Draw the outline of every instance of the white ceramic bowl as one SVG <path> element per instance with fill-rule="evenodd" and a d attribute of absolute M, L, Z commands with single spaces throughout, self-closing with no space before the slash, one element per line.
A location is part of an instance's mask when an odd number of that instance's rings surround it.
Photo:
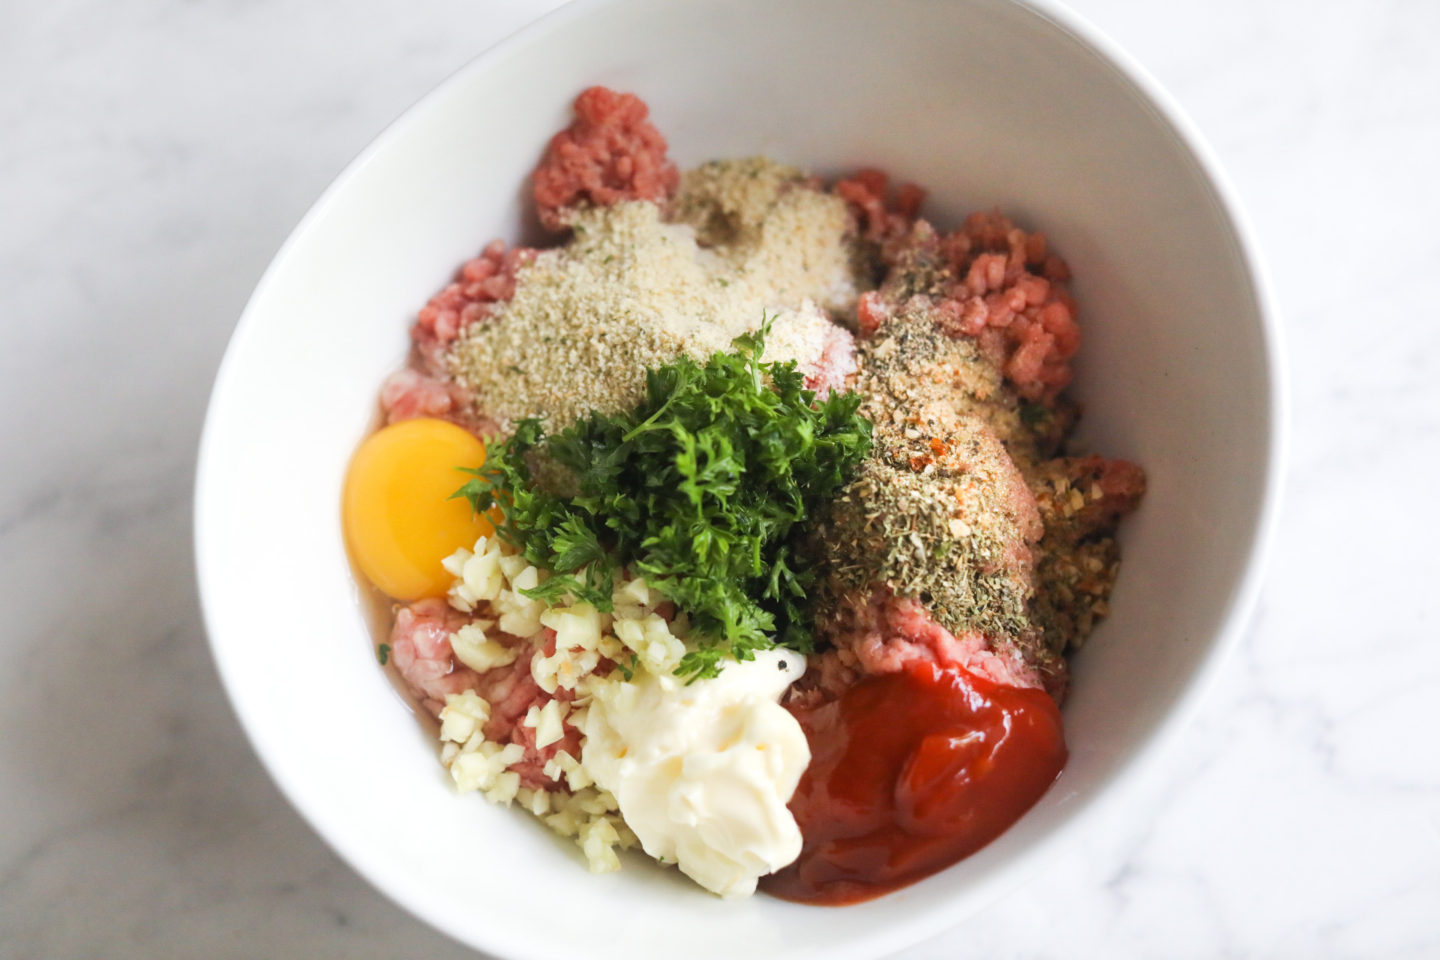
<path fill-rule="evenodd" d="M 1237 633 L 1257 588 L 1260 549 L 1275 506 L 1282 418 L 1276 331 L 1247 231 L 1207 149 L 1164 92 L 1096 31 L 1056 6 L 992 0 L 580 0 L 481 56 L 403 116 L 336 180 L 277 255 L 241 319 L 218 378 L 201 449 L 196 510 L 198 576 L 214 654 L 239 716 L 266 766 L 304 817 L 356 869 L 406 908 L 463 941 L 503 957 L 862 957 L 888 952 L 962 919 L 1043 859 L 1180 721 Z M 1065 717 L 1072 758 L 1060 782 L 1019 824 L 976 856 L 903 892 L 847 909 L 808 908 L 767 898 L 725 903 L 661 870 L 633 863 L 616 876 L 589 876 L 572 850 L 525 816 L 449 790 L 430 739 L 377 667 L 341 541 L 339 498 L 345 462 L 370 423 L 379 382 L 404 360 L 409 319 L 460 263 L 496 235 L 514 241 L 526 228 L 526 178 L 549 135 L 566 124 L 573 95 L 594 82 L 642 94 L 680 163 L 761 152 L 825 173 L 873 164 L 929 187 L 928 216 L 951 226 L 968 210 L 998 206 L 1027 226 L 1044 230 L 1073 267 L 1085 339 L 1074 390 L 1087 407 L 1083 435 L 1097 450 L 1144 464 L 1151 490 L 1122 533 L 1125 562 L 1110 617 L 1076 661 Z"/>

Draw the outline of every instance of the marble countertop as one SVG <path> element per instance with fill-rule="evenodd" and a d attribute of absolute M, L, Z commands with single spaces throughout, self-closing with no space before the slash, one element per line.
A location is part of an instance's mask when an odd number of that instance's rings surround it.
<path fill-rule="evenodd" d="M 0 420 L 0 652 L 0 957 L 18 958 L 474 957 L 408 916 L 342 865 L 296 816 L 260 768 L 223 697 L 203 637 L 191 573 L 190 496 L 195 450 L 211 378 L 246 296 L 278 245 L 328 180 L 391 118 L 479 50 L 555 4 L 555 0 L 438 0 L 331 4 L 138 0 L 16 0 L 0 7 L 0 367 L 6 417 Z M 1440 56 L 1440 4 L 1419 0 L 1076 0 L 1075 5 L 1147 65 L 1193 115 L 1233 177 L 1268 256 L 1288 335 L 1294 406 L 1293 454 L 1276 552 L 1250 633 L 1191 727 L 1124 805 L 1049 868 L 999 905 L 903 957 L 1440 957 L 1440 592 L 1434 483 L 1440 478 L 1440 334 L 1433 283 L 1440 260 Z"/>

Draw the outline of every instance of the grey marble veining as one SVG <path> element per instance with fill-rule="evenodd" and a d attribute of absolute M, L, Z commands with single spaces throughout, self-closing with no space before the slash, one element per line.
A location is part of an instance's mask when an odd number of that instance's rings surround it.
<path fill-rule="evenodd" d="M 0 957 L 466 957 L 474 955 L 405 915 L 343 866 L 286 805 L 256 762 L 222 694 L 203 639 L 192 583 L 189 510 L 194 453 L 212 375 L 246 296 L 278 245 L 331 176 L 391 118 L 476 52 L 556 1 L 444 0 L 422 5 L 366 1 L 345 7 L 262 0 L 181 4 L 162 0 L 16 2 L 0 7 L 0 389 L 9 415 L 0 420 L 0 651 Z M 1423 0 L 1374 2 L 1077 0 L 1076 5 L 1158 75 L 1209 136 L 1247 206 L 1268 258 L 1286 323 L 1295 412 L 1290 477 L 1272 569 L 1248 637 L 1185 734 L 1113 812 L 1035 879 L 982 915 L 904 957 L 1440 957 L 1440 594 L 1434 483 L 1440 478 L 1440 339 L 1433 280 L 1440 257 L 1440 56 L 1440 5 Z"/>

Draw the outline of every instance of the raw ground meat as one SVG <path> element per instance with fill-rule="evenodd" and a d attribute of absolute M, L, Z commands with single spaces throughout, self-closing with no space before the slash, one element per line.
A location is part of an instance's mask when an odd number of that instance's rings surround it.
<path fill-rule="evenodd" d="M 811 660 L 803 678 L 796 684 L 787 700 L 787 705 L 808 707 L 836 697 L 864 675 L 895 673 L 911 662 L 930 662 L 963 668 L 976 675 L 1003 684 L 1022 687 L 1046 687 L 1043 675 L 1013 652 L 995 649 L 979 632 L 956 636 L 937 623 L 917 600 L 895 596 L 886 588 L 875 589 L 869 600 L 838 611 L 819 627 L 822 640 L 833 647 Z"/>
<path fill-rule="evenodd" d="M 941 316 L 942 325 L 950 335 L 975 337 L 1023 398 L 1051 403 L 1072 378 L 1069 362 L 1081 342 L 1073 298 L 1060 285 L 1071 276 L 1064 261 L 1049 252 L 1044 233 L 1027 233 L 996 211 L 971 214 L 959 230 L 943 235 L 916 217 L 924 191 L 905 183 L 890 198 L 886 174 L 866 169 L 835 184 L 835 192 L 848 202 L 855 218 L 857 235 L 878 245 L 879 259 L 890 272 L 880 290 L 863 293 L 857 306 L 857 329 L 865 336 L 902 308 L 910 295 L 921 290 Z"/>
<path fill-rule="evenodd" d="M 571 211 L 585 203 L 605 206 L 624 200 L 665 201 L 679 184 L 679 171 L 667 158 L 667 141 L 648 120 L 648 107 L 639 97 L 598 86 L 583 91 L 574 103 L 575 121 L 553 137 L 533 177 L 533 195 L 541 222 L 552 231 L 567 228 Z"/>
<path fill-rule="evenodd" d="M 482 439 L 495 436 L 499 431 L 499 425 L 478 410 L 471 393 L 460 384 L 444 376 L 428 374 L 413 365 L 389 376 L 382 386 L 380 398 L 382 411 L 388 424 L 423 417 L 443 419 L 462 427 Z"/>
<path fill-rule="evenodd" d="M 381 387 L 380 402 L 388 423 L 423 417 L 449 419 L 466 408 L 469 394 L 458 384 L 435 376 L 428 375 L 413 367 L 408 367 L 389 376 Z"/>
<path fill-rule="evenodd" d="M 498 239 L 491 242 L 480 255 L 466 262 L 457 272 L 456 279 L 433 297 L 419 313 L 412 331 L 412 339 L 423 360 L 433 369 L 440 369 L 440 353 L 468 327 L 493 315 L 497 304 L 510 300 L 514 295 L 518 269 L 534 260 L 537 250 L 519 246 L 507 251 L 504 242 Z"/>
<path fill-rule="evenodd" d="M 908 234 L 917 216 L 926 192 L 914 183 L 901 183 L 892 196 L 889 192 L 889 176 L 881 170 L 865 167 L 850 177 L 839 180 L 833 186 L 833 192 L 847 202 L 854 217 L 856 234 L 882 246 L 901 238 Z"/>
<path fill-rule="evenodd" d="M 1085 536 L 1101 529 L 1113 527 L 1123 517 L 1136 508 L 1146 489 L 1146 478 L 1142 468 L 1130 461 L 1108 459 L 1097 455 L 1075 458 L 1065 458 L 1061 461 L 1073 487 L 1089 491 L 1093 483 L 1103 495 L 1098 499 L 1089 499 L 1076 515 L 1075 521 Z"/>
<path fill-rule="evenodd" d="M 832 391 L 844 389 L 847 380 L 857 369 L 853 336 L 844 328 L 831 324 L 824 330 L 824 344 L 818 357 L 811 366 L 800 368 L 805 375 L 804 385 L 806 389 L 815 391 L 818 398 L 825 399 Z"/>
<path fill-rule="evenodd" d="M 1136 508 L 1146 489 L 1146 479 L 1143 469 L 1131 462 L 1093 455 L 1082 457 L 1061 457 L 1039 464 L 1031 483 L 1044 526 L 1046 543 L 1074 543 L 1115 528 L 1119 520 Z M 1078 496 L 1071 500 L 1071 490 Z"/>
<path fill-rule="evenodd" d="M 457 271 L 456 279 L 437 294 L 421 309 L 411 330 L 412 350 L 409 366 L 386 379 L 379 398 L 387 424 L 419 417 L 434 417 L 454 422 L 481 437 L 496 434 L 498 426 L 476 410 L 472 395 L 448 373 L 443 353 L 469 326 L 492 318 L 499 305 L 513 298 L 518 270 L 532 261 L 537 251 L 523 246 L 507 250 L 504 243 L 497 239 Z"/>
<path fill-rule="evenodd" d="M 941 250 L 962 282 L 954 284 L 941 307 L 952 333 L 977 337 L 982 347 L 995 358 L 1023 398 L 1050 401 L 1070 382 L 1072 374 L 1069 363 L 1081 343 L 1073 298 L 1059 285 L 1070 278 L 1068 265 L 1048 251 L 1043 233 L 1027 234 L 997 212 L 970 214 L 963 228 L 941 239 Z"/>
<path fill-rule="evenodd" d="M 1031 603 L 1032 621 L 1043 631 L 1046 648 L 1057 657 L 1080 646 L 1098 621 L 1108 613 L 1108 602 L 1118 570 L 1119 549 L 1113 534 L 1121 518 L 1136 508 L 1146 489 L 1144 470 L 1132 462 L 1089 456 L 1054 459 L 1038 464 L 1030 480 L 1045 527 L 1045 535 L 1037 549 L 1036 591 Z"/>
<path fill-rule="evenodd" d="M 820 520 L 819 594 L 831 608 L 865 605 L 873 587 L 892 583 L 895 569 L 925 571 L 908 577 L 905 593 L 924 599 L 926 616 L 941 630 L 1013 664 L 1059 699 L 1067 685 L 1066 653 L 1078 647 L 1105 613 L 1119 562 L 1113 529 L 1137 504 L 1144 489 L 1144 472 L 1134 464 L 1097 457 L 1054 458 L 1074 422 L 1074 408 L 1043 393 L 1048 406 L 1037 407 L 1015 375 L 1024 353 L 1005 354 L 1004 329 L 1021 329 L 1025 311 L 1069 311 L 1055 285 L 1026 266 L 1062 277 L 1062 267 L 1046 255 L 1042 237 L 1024 235 L 1000 216 L 971 217 L 963 231 L 942 237 L 921 220 L 897 246 L 897 257 L 881 289 L 863 294 L 858 305 L 860 371 L 853 384 L 865 398 L 860 411 L 874 422 L 873 459 Z M 893 617 L 863 611 L 837 623 L 840 650 L 817 663 L 823 688 L 893 665 L 886 650 L 906 650 L 911 641 L 894 629 Z M 876 510 L 923 518 L 926 529 L 944 528 L 929 505 L 940 504 L 961 522 L 960 548 L 915 556 L 903 522 L 892 526 L 870 520 Z M 1027 302 L 1005 328 L 990 328 L 989 284 Z M 1004 242 L 1009 253 L 974 252 Z M 961 328 L 967 308 L 980 327 Z M 1079 340 L 1051 339 L 1069 352 Z M 1069 377 L 1067 365 L 1047 391 Z"/>
<path fill-rule="evenodd" d="M 443 599 L 429 598 L 401 608 L 398 612 L 390 635 L 391 659 L 403 680 L 425 708 L 438 717 L 447 695 L 458 694 L 475 687 L 478 677 L 476 672 L 454 661 L 449 635 L 471 620 L 468 616 L 453 609 Z"/>
<path fill-rule="evenodd" d="M 574 699 L 574 692 L 558 686 L 554 694 L 547 694 L 534 679 L 531 670 L 531 661 L 535 655 L 553 656 L 556 647 L 554 631 L 547 629 L 545 647 L 537 649 L 530 644 L 530 652 L 506 667 L 496 668 L 481 675 L 477 693 L 491 703 L 491 719 L 485 729 L 486 738 L 500 743 L 511 742 L 525 747 L 525 756 L 507 768 L 520 774 L 523 786 L 554 790 L 561 785 L 544 774 L 544 767 L 561 749 L 578 759 L 581 754 L 581 733 L 566 720 L 563 724 L 563 735 L 560 740 L 542 747 L 536 747 L 536 729 L 521 723 L 531 706 L 542 707 L 551 700 L 569 701 Z"/>
<path fill-rule="evenodd" d="M 544 774 L 544 766 L 562 748 L 578 759 L 580 752 L 580 733 L 566 721 L 562 740 L 539 749 L 535 745 L 536 731 L 521 722 L 531 707 L 542 707 L 553 699 L 571 700 L 574 694 L 561 688 L 553 695 L 546 693 L 533 678 L 530 665 L 537 648 L 528 641 L 489 628 L 487 636 L 517 650 L 517 659 L 510 664 L 478 673 L 455 660 L 449 635 L 477 617 L 456 611 L 442 599 L 430 598 L 399 609 L 391 634 L 391 659 L 407 687 L 425 709 L 438 718 L 447 695 L 472 690 L 490 704 L 490 717 L 483 730 L 486 739 L 500 744 L 515 743 L 525 748 L 525 756 L 507 768 L 519 774 L 523 787 L 553 789 L 560 785 Z M 545 655 L 554 653 L 554 632 L 549 630 Z"/>

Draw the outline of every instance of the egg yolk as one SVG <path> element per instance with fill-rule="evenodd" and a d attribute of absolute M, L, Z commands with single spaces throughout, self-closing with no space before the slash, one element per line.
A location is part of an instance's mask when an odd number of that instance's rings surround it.
<path fill-rule="evenodd" d="M 485 444 L 459 426 L 436 419 L 412 419 L 386 426 L 365 440 L 352 459 L 345 482 L 343 498 L 343 523 L 347 539 L 359 568 L 374 585 L 395 600 L 406 601 L 444 594 L 454 578 L 442 568 L 442 560 L 458 549 L 472 547 L 477 538 L 494 532 L 487 518 L 475 514 L 466 498 L 449 499 L 468 478 L 456 468 L 477 468 L 485 462 Z"/>

